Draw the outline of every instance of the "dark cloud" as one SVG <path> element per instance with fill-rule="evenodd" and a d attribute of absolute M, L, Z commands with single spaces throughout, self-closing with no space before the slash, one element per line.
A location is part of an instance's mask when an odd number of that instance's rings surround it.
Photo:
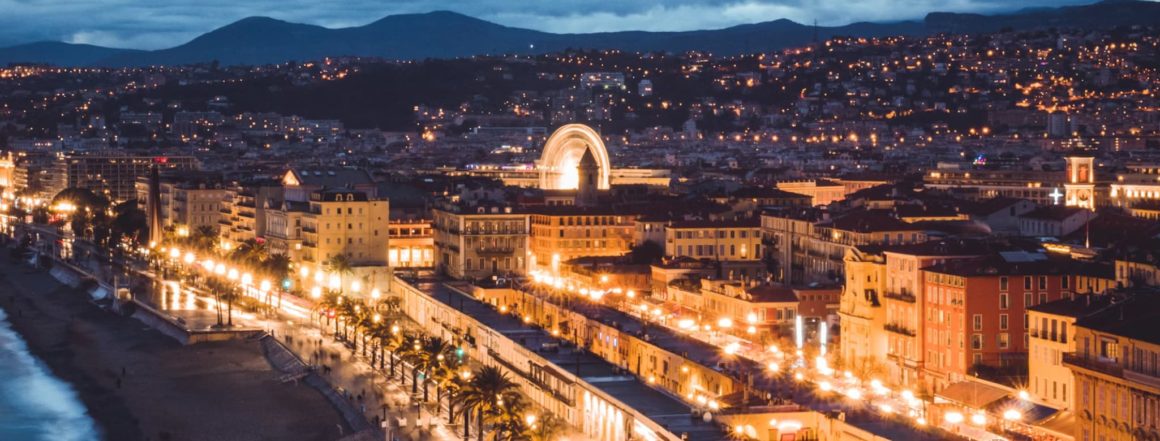
<path fill-rule="evenodd" d="M 506 25 L 555 32 L 593 32 L 627 30 L 670 31 L 715 28 L 785 18 L 801 22 L 836 25 L 859 21 L 894 21 L 920 18 L 930 11 L 999 12 L 1019 7 L 1052 6 L 1089 3 L 1093 0 L 907 0 L 389 0 L 355 0 L 333 1 L 305 0 L 0 0 L 0 46 L 40 40 L 57 40 L 117 47 L 152 49 L 174 46 L 205 32 L 245 17 L 259 15 L 329 27 L 358 26 L 390 14 L 428 12 L 434 10 L 451 10 Z"/>

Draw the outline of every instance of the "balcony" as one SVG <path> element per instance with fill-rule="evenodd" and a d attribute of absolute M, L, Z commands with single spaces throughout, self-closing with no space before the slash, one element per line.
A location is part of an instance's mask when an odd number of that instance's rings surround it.
<path fill-rule="evenodd" d="M 1111 360 L 1094 357 L 1086 357 L 1078 353 L 1063 353 L 1062 358 L 1063 364 L 1120 378 L 1124 377 L 1124 369 L 1118 364 Z"/>
<path fill-rule="evenodd" d="M 906 336 L 911 337 L 916 337 L 916 332 L 900 324 L 888 323 L 883 326 L 883 329 L 889 332 Z"/>
<path fill-rule="evenodd" d="M 515 252 L 515 247 L 505 246 L 491 246 L 487 247 L 480 247 L 475 250 L 477 254 L 484 255 L 497 255 L 510 254 Z"/>
<path fill-rule="evenodd" d="M 916 303 L 916 298 L 913 294 L 905 293 L 901 293 L 887 292 L 883 294 L 885 298 L 901 301 L 908 303 Z"/>

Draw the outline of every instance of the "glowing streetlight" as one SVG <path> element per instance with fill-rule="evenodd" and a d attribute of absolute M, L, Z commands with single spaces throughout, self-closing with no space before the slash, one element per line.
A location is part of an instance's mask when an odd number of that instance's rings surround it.
<path fill-rule="evenodd" d="M 986 418 L 985 413 L 979 412 L 971 415 L 971 420 L 972 424 L 979 426 L 984 426 L 986 423 Z"/>
<path fill-rule="evenodd" d="M 829 392 L 834 389 L 833 388 L 832 384 L 830 382 L 826 381 L 822 381 L 818 383 L 818 387 L 820 391 L 825 392 Z"/>
<path fill-rule="evenodd" d="M 1007 409 L 1003 414 L 1003 419 L 1010 421 L 1018 421 L 1022 419 L 1022 413 L 1015 409 Z"/>
<path fill-rule="evenodd" d="M 196 258 L 194 254 L 191 252 L 187 252 L 184 257 L 184 263 L 188 265 L 193 264 Z"/>
<path fill-rule="evenodd" d="M 321 287 L 317 286 L 313 286 L 315 287 L 312 287 L 310 293 L 312 298 L 317 299 L 321 298 Z"/>
<path fill-rule="evenodd" d="M 372 289 L 370 294 L 372 299 L 373 299 L 377 300 L 381 298 L 381 293 L 379 289 L 377 288 L 373 288 L 375 289 Z"/>
<path fill-rule="evenodd" d="M 328 287 L 333 290 L 339 289 L 341 285 L 341 281 L 338 275 L 332 273 L 329 277 L 328 283 Z"/>
<path fill-rule="evenodd" d="M 962 414 L 958 412 L 953 411 L 945 414 L 944 419 L 947 423 L 954 424 L 959 424 L 963 422 L 964 418 Z"/>
<path fill-rule="evenodd" d="M 380 323 L 382 319 L 382 315 L 378 313 L 375 313 L 372 319 L 374 323 Z"/>
<path fill-rule="evenodd" d="M 737 353 L 740 348 L 740 344 L 737 342 L 732 342 L 724 347 L 724 352 L 729 355 L 733 355 Z"/>
<path fill-rule="evenodd" d="M 260 291 L 265 292 L 266 292 L 270 291 L 272 286 L 270 281 L 266 280 L 262 280 L 259 285 L 259 287 Z"/>
<path fill-rule="evenodd" d="M 356 280 L 351 283 L 351 290 L 352 292 L 357 294 L 357 293 L 361 292 L 362 286 L 361 282 L 357 280 Z"/>
<path fill-rule="evenodd" d="M 304 279 L 308 278 L 310 274 L 310 270 L 308 267 L 304 266 L 300 268 L 300 274 L 303 279 Z"/>
<path fill-rule="evenodd" d="M 251 285 L 253 282 L 253 278 L 252 274 L 248 273 L 246 273 L 241 276 L 241 283 L 244 285 Z"/>
<path fill-rule="evenodd" d="M 727 317 L 722 317 L 724 318 L 719 319 L 717 323 L 718 327 L 725 329 L 732 327 L 733 323 L 731 319 Z"/>

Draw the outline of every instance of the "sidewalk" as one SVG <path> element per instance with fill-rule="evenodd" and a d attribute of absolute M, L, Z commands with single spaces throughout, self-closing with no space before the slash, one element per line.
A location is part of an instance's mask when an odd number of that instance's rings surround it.
<path fill-rule="evenodd" d="M 291 321 L 277 321 L 267 320 L 262 323 L 286 346 L 308 363 L 314 365 L 319 374 L 345 395 L 346 399 L 360 409 L 369 422 L 377 422 L 385 418 L 402 423 L 402 428 L 392 428 L 394 438 L 413 440 L 461 440 L 461 430 L 448 425 L 446 412 L 441 412 L 430 428 L 416 429 L 415 424 L 419 412 L 415 404 L 417 400 L 422 400 L 422 382 L 415 399 L 410 396 L 410 379 L 388 379 L 389 366 L 381 370 L 371 367 L 369 359 L 353 353 L 351 349 L 314 324 L 304 324 Z M 432 419 L 436 394 L 432 386 L 429 396 L 431 403 L 423 405 L 422 416 L 424 421 Z M 402 373 L 411 371 L 400 360 L 396 365 L 396 377 L 406 377 Z"/>

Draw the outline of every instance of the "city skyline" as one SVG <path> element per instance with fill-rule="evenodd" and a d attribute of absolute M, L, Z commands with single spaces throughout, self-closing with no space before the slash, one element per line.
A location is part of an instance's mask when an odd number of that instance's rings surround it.
<path fill-rule="evenodd" d="M 389 15 L 422 13 L 447 10 L 508 26 L 557 33 L 581 33 L 627 31 L 683 31 L 726 28 L 732 26 L 785 19 L 805 24 L 836 26 L 859 22 L 893 22 L 920 19 L 929 12 L 1003 13 L 1036 7 L 1055 7 L 1091 4 L 1092 0 L 1033 0 L 1014 6 L 1002 1 L 986 0 L 960 0 L 950 3 L 927 0 L 907 0 L 903 6 L 893 1 L 852 1 L 800 2 L 789 0 L 696 0 L 631 2 L 609 1 L 582 1 L 535 3 L 499 0 L 481 2 L 461 1 L 348 2 L 341 5 L 300 0 L 269 2 L 166 2 L 159 4 L 111 0 L 96 2 L 48 2 L 4 0 L 0 5 L 7 12 L 0 19 L 0 47 L 43 41 L 57 41 L 117 48 L 154 50 L 180 45 L 204 33 L 247 17 L 262 16 L 290 22 L 337 28 L 360 26 Z M 211 8 L 215 14 L 200 13 Z"/>
<path fill-rule="evenodd" d="M 262 18 L 240 20 L 172 49 L 145 51 L 50 43 L 0 48 L 0 256 L 0 355 L 0 439 L 22 441 L 219 439 L 453 441 L 853 441 L 865 440 L 1080 441 L 1160 440 L 1160 140 L 1160 2 L 1123 1 L 987 15 L 947 13 L 907 22 L 820 26 L 766 18 L 845 7 L 845 15 L 892 17 L 924 13 L 930 2 L 741 2 L 702 0 L 632 4 L 579 3 L 521 5 L 519 26 L 584 26 L 588 19 L 637 28 L 642 16 L 663 26 L 717 27 L 743 19 L 764 23 L 709 31 L 558 34 L 497 25 L 518 3 L 484 0 L 492 10 L 393 15 L 362 26 L 334 29 Z M 260 3 L 239 7 L 214 0 L 159 8 L 112 2 L 100 3 L 141 38 L 156 37 L 142 22 L 169 20 L 174 31 L 266 8 L 286 20 L 338 24 L 355 11 L 363 21 L 430 2 L 308 8 Z M 961 0 L 947 7 L 984 11 L 1000 3 Z M 91 30 L 108 24 L 94 11 Z M 49 13 L 25 4 L 26 16 Z"/>

